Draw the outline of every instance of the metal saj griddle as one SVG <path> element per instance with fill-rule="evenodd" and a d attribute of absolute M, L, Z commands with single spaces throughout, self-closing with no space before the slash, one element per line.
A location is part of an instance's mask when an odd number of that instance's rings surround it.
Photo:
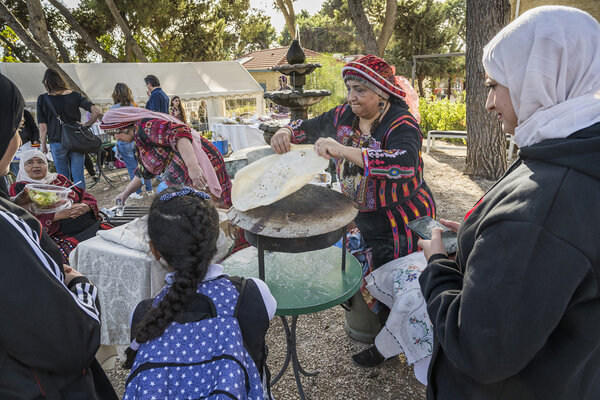
<path fill-rule="evenodd" d="M 342 194 L 331 189 L 317 185 L 307 184 L 296 192 L 270 205 L 260 207 L 242 212 L 234 208 L 230 209 L 228 216 L 232 223 L 245 230 L 245 236 L 249 243 L 258 248 L 259 266 L 259 277 L 264 280 L 264 250 L 270 251 L 296 253 L 322 249 L 334 244 L 345 235 L 347 225 L 354 220 L 358 211 L 354 202 Z M 346 241 L 342 240 L 342 251 L 344 256 L 346 249 Z M 342 269 L 345 269 L 345 257 L 342 257 Z"/>

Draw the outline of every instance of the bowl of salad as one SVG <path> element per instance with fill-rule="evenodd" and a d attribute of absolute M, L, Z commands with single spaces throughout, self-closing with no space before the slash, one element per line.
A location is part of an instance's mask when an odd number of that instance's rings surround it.
<path fill-rule="evenodd" d="M 31 209 L 36 213 L 51 213 L 63 210 L 70 207 L 73 202 L 67 197 L 71 191 L 70 189 L 60 186 L 45 184 L 27 184 L 26 187 L 28 190 L 28 195 L 32 202 Z"/>

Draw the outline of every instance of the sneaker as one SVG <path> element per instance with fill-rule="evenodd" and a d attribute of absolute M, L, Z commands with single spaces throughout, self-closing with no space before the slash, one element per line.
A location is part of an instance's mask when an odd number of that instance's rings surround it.
<path fill-rule="evenodd" d="M 134 193 L 129 196 L 130 199 L 138 200 L 143 199 L 143 198 L 142 194 Z"/>
<path fill-rule="evenodd" d="M 148 197 L 152 197 L 154 194 L 155 193 L 151 190 L 147 190 L 146 193 L 146 194 Z"/>

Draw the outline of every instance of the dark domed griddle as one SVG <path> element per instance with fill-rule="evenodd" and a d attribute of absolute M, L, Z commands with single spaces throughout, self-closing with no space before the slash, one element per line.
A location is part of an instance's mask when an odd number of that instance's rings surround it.
<path fill-rule="evenodd" d="M 354 220 L 358 212 L 357 208 L 354 202 L 345 196 L 331 189 L 311 184 L 307 184 L 296 192 L 270 205 L 260 207 L 242 212 L 234 208 L 229 209 L 228 217 L 233 223 L 245 230 L 245 236 L 249 243 L 258 248 L 259 252 L 259 276 L 264 280 L 264 255 L 263 250 L 293 253 L 305 252 L 325 248 L 334 244 L 345 235 L 347 225 Z M 342 246 L 345 253 L 345 239 Z M 344 262 L 346 257 L 341 257 Z"/>

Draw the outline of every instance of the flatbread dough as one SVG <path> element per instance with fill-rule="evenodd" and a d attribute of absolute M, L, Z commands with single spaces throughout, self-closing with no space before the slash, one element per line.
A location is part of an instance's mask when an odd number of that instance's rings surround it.
<path fill-rule="evenodd" d="M 232 189 L 232 204 L 238 211 L 245 211 L 258 207 L 268 205 L 295 192 L 313 179 L 315 175 L 327 168 L 329 161 L 316 153 L 313 145 L 291 145 L 291 151 L 283 154 L 274 154 L 260 159 L 239 170 L 236 174 Z"/>

